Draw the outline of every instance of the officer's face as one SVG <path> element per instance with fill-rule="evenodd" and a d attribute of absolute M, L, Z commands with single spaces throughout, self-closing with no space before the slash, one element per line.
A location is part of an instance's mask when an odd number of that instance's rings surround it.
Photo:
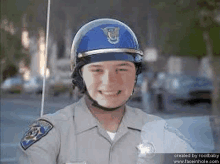
<path fill-rule="evenodd" d="M 122 61 L 106 61 L 102 62 L 98 62 L 85 65 L 82 69 L 82 74 L 89 94 L 93 99 L 97 101 L 99 105 L 109 108 L 114 108 L 124 104 L 128 99 L 131 95 L 134 87 L 136 75 L 136 71 L 135 66 L 132 62 Z"/>

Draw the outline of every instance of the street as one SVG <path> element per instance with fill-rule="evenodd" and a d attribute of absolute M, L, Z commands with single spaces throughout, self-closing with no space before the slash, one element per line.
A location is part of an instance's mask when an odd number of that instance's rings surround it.
<path fill-rule="evenodd" d="M 16 154 L 18 145 L 25 131 L 28 130 L 28 126 L 33 121 L 40 116 L 41 98 L 40 96 L 32 96 L 27 95 L 23 96 L 11 96 L 1 99 L 1 130 L 1 164 L 16 164 L 17 159 Z M 182 111 L 187 107 L 179 108 L 179 112 L 175 112 L 172 110 L 170 110 L 174 112 L 156 112 L 154 114 L 166 119 L 169 124 L 178 129 L 182 133 L 189 139 L 191 139 L 191 143 L 196 149 L 212 152 L 215 148 L 214 143 L 219 140 L 213 137 L 213 132 L 210 124 L 209 119 L 204 113 L 198 112 L 198 109 L 205 106 L 201 104 L 193 107 L 188 106 L 188 113 Z M 59 97 L 47 99 L 47 97 L 45 101 L 45 110 L 43 114 L 52 113 L 64 107 L 73 102 L 67 95 L 63 97 Z M 134 107 L 142 108 L 141 102 L 134 101 L 130 101 L 128 104 Z M 189 112 L 192 107 L 191 113 Z M 197 113 L 195 111 L 197 107 Z"/>
<path fill-rule="evenodd" d="M 41 99 L 38 96 L 36 100 L 27 97 L 26 96 L 24 100 L 19 98 L 18 99 L 14 98 L 1 99 L 1 163 L 16 163 L 17 159 L 16 158 L 16 150 L 21 138 L 26 130 L 28 130 L 28 125 L 30 125 L 36 118 L 40 116 Z M 51 103 L 49 103 L 45 102 L 45 114 L 48 113 L 52 113 L 61 108 L 69 104 L 69 103 L 65 101 L 65 103 L 60 102 L 56 103 L 55 102 Z"/>

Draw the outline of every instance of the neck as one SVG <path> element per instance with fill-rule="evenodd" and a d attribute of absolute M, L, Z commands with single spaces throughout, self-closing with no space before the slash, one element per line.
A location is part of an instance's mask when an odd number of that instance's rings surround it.
<path fill-rule="evenodd" d="M 125 105 L 123 105 L 117 108 L 112 108 L 114 109 L 112 111 L 110 107 L 109 110 L 104 110 L 101 106 L 101 108 L 96 105 L 94 105 L 94 101 L 92 100 L 87 96 L 85 96 L 85 100 L 86 104 L 93 115 L 100 123 L 103 127 L 105 129 L 111 132 L 113 132 L 117 131 L 118 128 L 123 117 L 125 110 Z"/>

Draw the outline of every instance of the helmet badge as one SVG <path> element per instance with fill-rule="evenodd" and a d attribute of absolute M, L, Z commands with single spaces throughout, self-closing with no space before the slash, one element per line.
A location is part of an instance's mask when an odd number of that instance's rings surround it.
<path fill-rule="evenodd" d="M 119 27 L 107 27 L 102 29 L 104 33 L 107 37 L 108 41 L 112 44 L 115 44 L 119 42 Z"/>

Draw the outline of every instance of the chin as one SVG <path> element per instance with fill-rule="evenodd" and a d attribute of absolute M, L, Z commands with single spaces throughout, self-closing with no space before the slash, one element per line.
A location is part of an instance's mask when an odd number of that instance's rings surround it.
<path fill-rule="evenodd" d="M 97 101 L 99 105 L 100 105 L 107 108 L 116 108 L 125 104 L 127 102 L 125 101 L 116 103 L 114 102 L 107 102 L 103 100 L 104 101 Z"/>
<path fill-rule="evenodd" d="M 125 104 L 128 100 L 131 94 L 126 93 L 126 95 L 125 92 L 123 92 L 121 93 L 119 95 L 115 96 L 105 96 L 101 94 L 100 93 L 96 95 L 92 95 L 91 97 L 100 105 L 106 108 L 116 108 L 121 106 Z M 123 93 L 124 93 L 125 94 L 121 94 Z"/>

